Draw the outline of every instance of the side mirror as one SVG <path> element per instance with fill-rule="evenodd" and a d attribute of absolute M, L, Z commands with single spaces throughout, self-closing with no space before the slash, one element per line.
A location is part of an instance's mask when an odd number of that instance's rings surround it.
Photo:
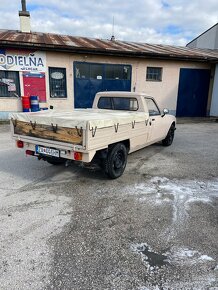
<path fill-rule="evenodd" d="M 164 108 L 163 111 L 162 117 L 163 117 L 167 114 L 169 114 L 169 110 L 166 108 Z"/>

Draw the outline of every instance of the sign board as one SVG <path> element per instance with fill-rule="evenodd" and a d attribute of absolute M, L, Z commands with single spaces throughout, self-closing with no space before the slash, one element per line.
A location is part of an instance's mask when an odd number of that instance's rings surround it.
<path fill-rule="evenodd" d="M 30 51 L 24 50 L 26 51 L 18 50 L 4 50 L 0 49 L 0 70 L 17 71 L 41 72 L 45 72 L 46 70 L 46 54 L 45 52 L 37 51 Z"/>

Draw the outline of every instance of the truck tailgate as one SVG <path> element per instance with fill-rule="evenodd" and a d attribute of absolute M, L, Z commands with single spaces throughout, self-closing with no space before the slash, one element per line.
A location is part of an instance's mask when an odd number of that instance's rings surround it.
<path fill-rule="evenodd" d="M 38 124 L 30 122 L 25 122 L 17 120 L 13 122 L 14 128 L 14 134 L 39 138 L 41 139 L 45 139 L 59 141 L 73 144 L 82 145 L 82 129 L 78 130 L 75 128 L 68 128 L 60 127 L 56 125 L 48 125 Z"/>

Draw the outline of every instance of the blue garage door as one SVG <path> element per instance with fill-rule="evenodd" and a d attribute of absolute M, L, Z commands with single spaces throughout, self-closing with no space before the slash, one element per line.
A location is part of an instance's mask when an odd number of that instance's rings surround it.
<path fill-rule="evenodd" d="M 93 101 L 96 93 L 100 91 L 131 91 L 131 67 L 132 66 L 128 65 L 103 64 L 74 62 L 74 102 L 75 108 L 88 108 L 92 107 Z"/>
<path fill-rule="evenodd" d="M 177 108 L 176 115 L 179 117 L 202 117 L 206 116 L 207 105 L 209 88 L 210 80 L 210 70 L 202 69 L 180 69 L 180 76 L 178 93 Z"/>

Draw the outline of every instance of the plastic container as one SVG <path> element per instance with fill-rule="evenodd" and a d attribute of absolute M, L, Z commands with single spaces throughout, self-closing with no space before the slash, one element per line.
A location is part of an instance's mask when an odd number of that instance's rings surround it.
<path fill-rule="evenodd" d="M 22 96 L 22 104 L 23 112 L 29 112 L 30 110 L 30 100 L 29 96 Z"/>
<path fill-rule="evenodd" d="M 31 111 L 34 112 L 40 111 L 39 104 L 39 100 L 38 96 L 30 96 Z"/>

